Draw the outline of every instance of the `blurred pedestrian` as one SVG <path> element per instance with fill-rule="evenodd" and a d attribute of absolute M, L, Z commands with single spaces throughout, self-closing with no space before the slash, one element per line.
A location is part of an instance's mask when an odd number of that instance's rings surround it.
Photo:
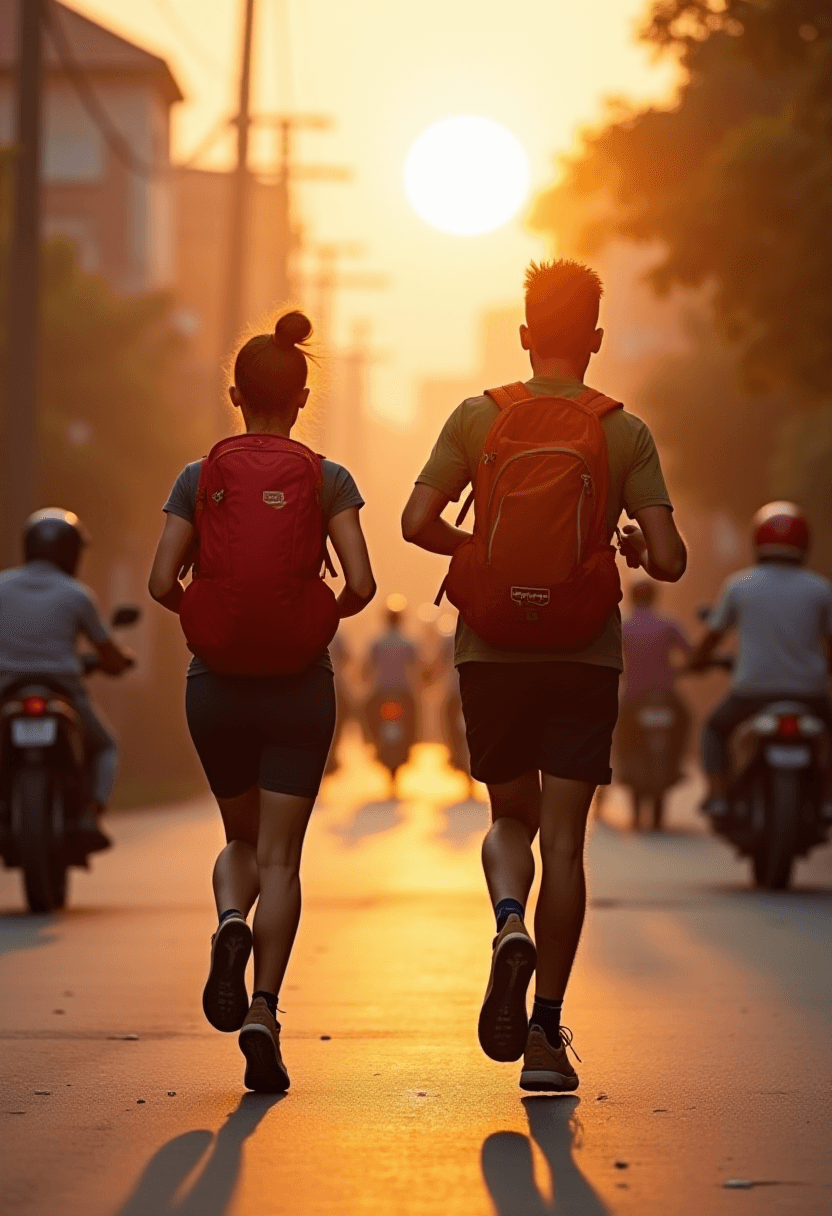
<path fill-rule="evenodd" d="M 657 612 L 658 585 L 650 579 L 638 579 L 629 589 L 632 612 L 623 622 L 624 687 L 615 739 L 615 777 L 618 782 L 631 788 L 634 827 L 639 828 L 643 801 L 650 798 L 653 803 L 653 827 L 660 828 L 666 791 L 682 778 L 681 768 L 690 732 L 691 714 L 676 689 L 676 681 L 683 664 L 673 659 L 685 660 L 693 647 L 679 623 Z"/>
<path fill-rule="evenodd" d="M 273 333 L 253 336 L 237 353 L 230 396 L 245 425 L 245 435 L 220 442 L 205 460 L 188 465 L 177 479 L 165 508 L 166 520 L 150 578 L 150 595 L 181 617 L 194 657 L 188 671 L 186 702 L 189 730 L 222 816 L 227 842 L 215 863 L 213 881 L 219 924 L 212 938 L 210 968 L 202 1000 L 207 1019 L 219 1030 L 240 1032 L 239 1043 L 246 1060 L 245 1087 L 269 1093 L 286 1089 L 290 1081 L 280 1051 L 277 1001 L 302 911 L 299 869 L 304 838 L 330 748 L 336 713 L 332 665 L 326 650 L 339 620 L 362 611 L 376 589 L 358 514 L 364 503 L 349 472 L 289 438 L 309 395 L 305 346 L 313 327 L 303 314 L 294 310 L 280 317 Z M 326 534 L 332 542 L 347 581 L 336 602 L 320 579 Z M 198 543 L 195 578 L 185 590 L 179 577 Z M 249 1004 L 244 974 L 254 940 L 254 994 Z M 256 901 L 252 935 L 246 919 Z"/>

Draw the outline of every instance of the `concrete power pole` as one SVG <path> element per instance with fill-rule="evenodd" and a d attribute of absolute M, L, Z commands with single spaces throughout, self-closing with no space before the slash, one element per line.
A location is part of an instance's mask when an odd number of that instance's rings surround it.
<path fill-rule="evenodd" d="M 7 319 L 7 381 L 2 433 L 2 524 L 0 560 L 3 566 L 19 563 L 22 527 L 27 516 L 36 508 L 39 496 L 38 441 L 38 418 L 40 279 L 40 171 L 42 64 L 41 0 L 17 0 L 17 60 L 14 198 Z"/>
<path fill-rule="evenodd" d="M 250 174 L 248 164 L 248 154 L 251 119 L 250 109 L 252 44 L 254 17 L 254 0 L 245 0 L 245 7 L 237 123 L 237 162 L 231 185 L 224 304 L 225 309 L 222 333 L 224 346 L 223 356 L 230 352 L 243 326 L 245 281 L 250 215 Z"/>

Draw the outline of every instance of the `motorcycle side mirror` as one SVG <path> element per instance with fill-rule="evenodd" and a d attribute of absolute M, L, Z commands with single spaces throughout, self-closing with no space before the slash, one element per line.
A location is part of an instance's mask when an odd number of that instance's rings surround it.
<path fill-rule="evenodd" d="M 111 617 L 110 625 L 114 628 L 122 628 L 131 626 L 137 623 L 141 617 L 141 611 L 138 607 L 131 605 L 122 605 L 115 609 Z"/>
<path fill-rule="evenodd" d="M 711 606 L 707 605 L 699 605 L 696 609 L 696 615 L 702 622 L 707 622 L 711 614 L 712 610 Z"/>

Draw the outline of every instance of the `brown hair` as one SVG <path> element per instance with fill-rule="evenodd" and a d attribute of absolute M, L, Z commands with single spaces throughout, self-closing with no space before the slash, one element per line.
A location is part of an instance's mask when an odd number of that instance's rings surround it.
<path fill-rule="evenodd" d="M 285 412 L 306 385 L 308 373 L 308 359 L 313 357 L 305 347 L 312 333 L 312 324 L 302 311 L 292 310 L 279 317 L 272 334 L 258 334 L 248 340 L 238 352 L 234 365 L 234 382 L 248 406 L 256 415 L 266 416 Z"/>
<path fill-rule="evenodd" d="M 527 269 L 524 282 L 526 319 L 535 349 L 542 357 L 572 356 L 582 354 L 597 327 L 603 286 L 597 273 L 587 266 L 572 260 L 564 259 L 555 261 L 531 262 Z"/>

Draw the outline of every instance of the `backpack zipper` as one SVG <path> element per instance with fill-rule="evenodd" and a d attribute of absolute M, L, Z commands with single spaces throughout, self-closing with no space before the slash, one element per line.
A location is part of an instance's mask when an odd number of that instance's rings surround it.
<path fill-rule="evenodd" d="M 548 446 L 528 450 L 518 453 L 507 460 L 498 473 L 491 488 L 487 508 L 489 512 L 499 478 L 507 467 L 515 461 L 522 458 L 555 453 L 564 453 L 572 456 L 581 461 L 588 471 L 589 464 L 583 455 L 575 449 L 564 446 Z M 581 475 L 583 484 L 578 506 L 577 521 L 578 549 L 578 564 L 580 564 L 582 552 L 581 519 L 583 500 L 586 494 L 591 492 L 592 481 L 589 471 Z M 491 531 L 488 545 L 487 562 L 490 566 L 494 538 L 501 517 L 502 503 Z"/>

